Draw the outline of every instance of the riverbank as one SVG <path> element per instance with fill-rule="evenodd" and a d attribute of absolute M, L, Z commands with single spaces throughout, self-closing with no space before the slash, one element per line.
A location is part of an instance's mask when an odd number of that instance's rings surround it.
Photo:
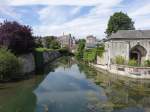
<path fill-rule="evenodd" d="M 112 65 L 109 67 L 105 65 L 91 64 L 89 65 L 91 65 L 97 70 L 104 73 L 109 73 L 113 75 L 117 75 L 131 78 L 138 79 L 150 79 L 150 68 L 148 67 L 134 67 L 119 65 Z"/>
<path fill-rule="evenodd" d="M 57 50 L 52 50 L 54 51 L 46 51 L 38 53 L 36 52 L 37 53 L 33 53 L 35 52 L 31 53 L 20 55 L 17 57 L 19 60 L 21 64 L 21 73 L 17 75 L 12 78 L 0 79 L 0 83 L 15 82 L 28 79 L 32 78 L 36 73 L 40 73 L 42 70 L 43 72 L 43 70 L 47 64 L 51 63 L 62 56 L 63 56 L 63 52 L 62 54 L 61 52 Z"/>

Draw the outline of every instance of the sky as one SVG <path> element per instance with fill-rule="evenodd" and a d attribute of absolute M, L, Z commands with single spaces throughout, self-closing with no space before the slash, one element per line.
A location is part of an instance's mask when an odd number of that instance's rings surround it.
<path fill-rule="evenodd" d="M 73 35 L 77 38 L 84 38 L 88 35 L 93 35 L 97 37 L 99 39 L 101 39 L 105 37 L 105 33 L 104 33 L 107 27 L 107 24 L 110 17 L 115 12 L 119 12 L 121 11 L 128 14 L 132 19 L 135 23 L 135 28 L 139 30 L 143 30 L 150 29 L 150 0 L 0 0 L 0 22 L 3 22 L 5 20 L 14 21 L 18 21 L 19 23 L 31 26 L 33 30 L 33 34 L 37 36 L 43 36 L 52 35 L 59 36 L 63 34 L 67 34 L 71 33 Z"/>

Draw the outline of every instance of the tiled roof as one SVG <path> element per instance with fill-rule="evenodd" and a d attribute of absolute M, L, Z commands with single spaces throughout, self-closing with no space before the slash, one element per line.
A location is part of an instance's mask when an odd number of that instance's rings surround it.
<path fill-rule="evenodd" d="M 127 38 L 128 40 L 128 38 L 131 39 L 139 38 L 137 39 L 144 38 L 149 38 L 150 40 L 150 30 L 121 30 L 116 33 L 114 33 L 109 37 L 112 39 L 116 38 L 115 39 Z"/>

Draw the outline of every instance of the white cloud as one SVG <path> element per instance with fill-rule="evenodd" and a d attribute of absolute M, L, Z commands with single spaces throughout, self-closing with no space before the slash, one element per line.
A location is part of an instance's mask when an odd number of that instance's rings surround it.
<path fill-rule="evenodd" d="M 21 16 L 21 15 L 15 12 L 13 8 L 10 6 L 5 5 L 7 4 L 0 4 L 0 13 L 10 17 L 14 19 L 15 20 L 20 21 L 22 20 L 20 20 Z"/>
<path fill-rule="evenodd" d="M 1 2 L 0 4 L 4 8 L 0 7 L 0 12 L 4 13 L 16 19 L 20 19 L 20 14 L 16 13 L 13 9 L 13 7 L 18 6 L 31 5 L 47 5 L 38 12 L 39 16 L 40 23 L 38 25 L 34 26 L 33 26 L 35 34 L 36 35 L 60 35 L 64 32 L 67 33 L 71 33 L 76 36 L 80 37 L 84 37 L 87 35 L 92 34 L 96 36 L 98 36 L 98 38 L 103 38 L 105 34 L 104 33 L 107 26 L 107 23 L 109 18 L 114 12 L 119 11 L 125 11 L 132 17 L 135 22 L 135 27 L 138 29 L 146 29 L 150 28 L 150 10 L 150 1 L 148 0 L 136 0 L 132 1 L 132 8 L 129 2 L 126 6 L 122 3 L 126 1 L 124 0 L 3 0 L 3 5 Z M 83 15 L 81 14 L 80 16 L 74 17 L 74 15 L 81 13 L 82 8 L 86 6 L 91 6 L 94 8 L 91 8 L 89 12 Z M 69 7 L 74 7 L 66 10 L 62 7 Z M 6 5 L 7 3 L 7 7 L 4 7 Z"/>
<path fill-rule="evenodd" d="M 145 0 L 143 1 L 137 1 L 139 2 L 137 6 L 135 7 L 137 8 L 133 7 L 132 6 L 132 11 L 129 12 L 129 15 L 132 19 L 133 17 L 133 21 L 135 22 L 135 24 L 136 29 L 141 29 L 139 30 L 146 29 L 150 29 L 150 23 L 149 25 L 150 21 L 150 18 L 149 20 L 150 16 L 150 1 L 149 0 Z"/>
<path fill-rule="evenodd" d="M 104 38 L 104 34 L 107 24 L 108 18 L 109 20 L 109 15 L 111 15 L 113 13 L 112 8 L 113 7 L 120 4 L 119 3 L 123 0 L 117 0 L 105 1 L 97 0 L 102 3 L 98 4 L 96 4 L 95 8 L 94 8 L 86 15 L 79 17 L 78 17 L 73 20 L 65 22 L 67 21 L 65 21 L 68 17 L 72 16 L 78 12 L 82 9 L 80 5 L 80 7 L 75 6 L 77 7 L 71 11 L 65 11 L 65 12 L 62 10 L 56 7 L 52 7 L 50 6 L 43 9 L 39 12 L 40 16 L 40 20 L 47 24 L 41 24 L 43 25 L 39 27 L 37 26 L 34 27 L 35 32 L 36 32 L 41 35 L 60 35 L 64 32 L 67 33 L 71 33 L 76 36 L 79 37 L 84 37 L 90 34 L 93 34 L 99 37 L 100 38 Z M 62 23 L 58 25 L 53 23 L 60 23 L 60 20 Z M 51 22 L 51 17 L 54 20 L 52 21 Z M 73 1 L 75 0 L 71 0 L 69 1 Z M 63 20 L 64 22 L 64 23 L 62 22 Z M 71 12 L 71 15 L 70 13 Z M 50 19 L 47 19 L 48 18 Z"/>
<path fill-rule="evenodd" d="M 65 22 L 71 17 L 80 12 L 80 7 L 75 7 L 69 10 L 64 9 L 64 7 L 48 6 L 45 8 L 44 8 L 38 12 L 40 21 L 43 23 L 41 24 L 61 24 Z"/>
<path fill-rule="evenodd" d="M 10 0 L 9 3 L 11 5 L 36 5 L 40 4 L 45 5 L 69 5 L 73 6 L 71 5 L 82 6 L 90 6 L 97 5 L 101 5 L 105 4 L 110 5 L 117 1 L 120 1 L 118 0 Z"/>
<path fill-rule="evenodd" d="M 40 27 L 38 27 L 38 26 L 33 29 L 37 31 L 35 32 L 39 32 L 39 34 L 44 35 L 55 35 L 59 36 L 60 35 L 64 32 L 66 33 L 70 33 L 78 37 L 82 37 L 82 38 L 86 36 L 86 35 L 93 34 L 97 36 L 102 36 L 104 31 L 105 26 L 106 22 L 105 24 L 102 19 L 92 18 L 94 19 L 86 18 L 79 18 L 70 22 L 68 22 L 62 25 L 44 25 Z"/>
<path fill-rule="evenodd" d="M 149 16 L 147 17 L 141 17 L 143 16 L 139 17 L 134 19 L 136 28 L 141 30 L 142 29 L 150 29 L 150 21 Z"/>
<path fill-rule="evenodd" d="M 137 16 L 141 16 L 145 15 L 150 14 L 150 4 L 146 4 L 148 5 L 145 5 L 140 8 L 139 8 L 130 14 L 130 15 L 134 17 Z"/>

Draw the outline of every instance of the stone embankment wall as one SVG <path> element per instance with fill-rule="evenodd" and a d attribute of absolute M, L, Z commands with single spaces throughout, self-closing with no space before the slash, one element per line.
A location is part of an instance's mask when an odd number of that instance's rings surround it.
<path fill-rule="evenodd" d="M 109 67 L 106 65 L 90 64 L 96 68 L 96 70 L 97 70 L 104 73 L 109 74 L 109 73 L 115 75 L 113 76 L 118 75 L 119 75 L 132 78 L 139 79 L 150 79 L 150 67 L 134 67 L 122 65 L 110 65 Z"/>
<path fill-rule="evenodd" d="M 26 54 L 19 56 L 19 60 L 21 61 L 22 67 L 22 71 L 24 74 L 32 72 L 35 70 L 35 61 L 34 56 L 31 52 L 30 54 Z"/>
<path fill-rule="evenodd" d="M 53 51 L 51 52 L 45 52 L 43 53 L 43 57 L 44 61 L 43 59 L 44 63 L 44 64 L 54 60 L 55 59 L 61 56 L 61 54 L 57 51 Z"/>
<path fill-rule="evenodd" d="M 27 54 L 19 56 L 19 60 L 21 61 L 22 65 L 22 70 L 24 74 L 30 73 L 34 71 L 35 71 L 36 67 L 35 57 L 33 53 L 28 53 L 30 54 Z M 52 61 L 57 58 L 61 56 L 61 54 L 57 51 L 48 51 L 50 52 L 46 51 L 47 52 L 43 52 L 42 56 L 43 54 L 43 64 L 45 64 L 51 61 Z M 42 64 L 41 66 L 43 66 Z"/>

